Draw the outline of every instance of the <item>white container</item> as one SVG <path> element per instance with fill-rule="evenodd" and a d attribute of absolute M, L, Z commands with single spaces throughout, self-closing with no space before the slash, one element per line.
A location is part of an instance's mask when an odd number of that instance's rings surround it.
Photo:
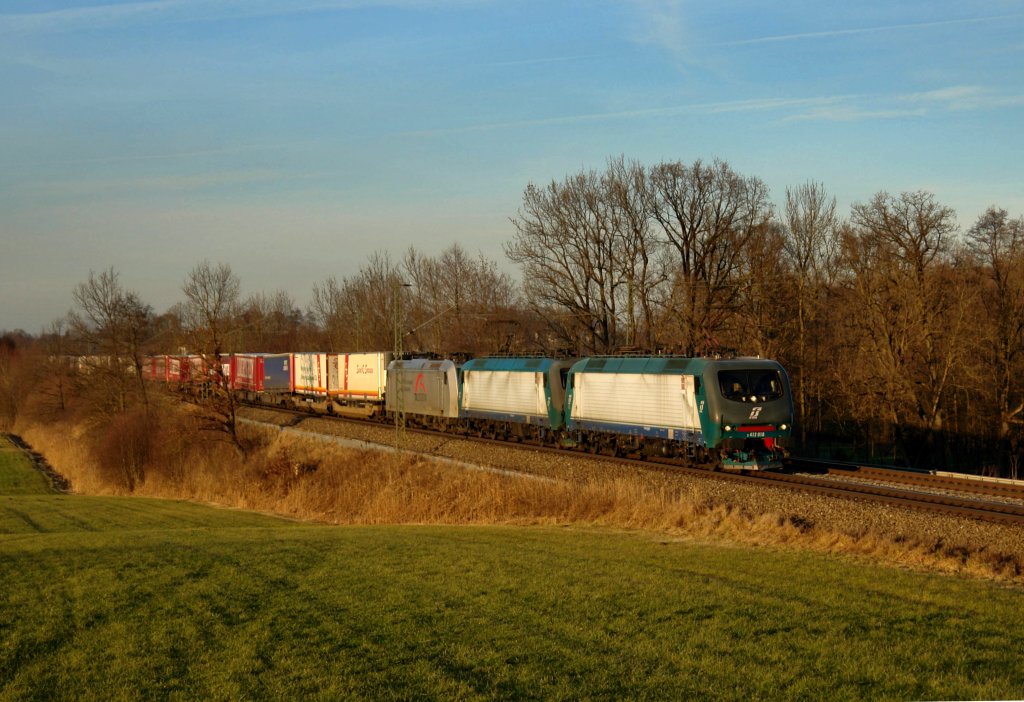
<path fill-rule="evenodd" d="M 294 353 L 295 377 L 295 393 L 303 395 L 326 396 L 328 392 L 328 353 Z"/>
<path fill-rule="evenodd" d="M 611 425 L 625 425 L 638 427 L 700 430 L 700 424 L 695 399 L 694 377 L 690 375 L 579 372 L 574 375 L 573 403 L 570 414 L 574 422 L 598 422 Z"/>
<path fill-rule="evenodd" d="M 542 372 L 533 372 L 479 369 L 464 372 L 461 406 L 465 413 L 487 415 L 492 414 L 515 415 L 548 418 Z"/>
<path fill-rule="evenodd" d="M 392 356 L 391 352 L 373 352 L 369 353 L 354 353 L 328 354 L 328 380 L 327 391 L 329 395 L 340 400 L 362 400 L 379 401 L 383 399 L 386 388 L 387 368 Z"/>

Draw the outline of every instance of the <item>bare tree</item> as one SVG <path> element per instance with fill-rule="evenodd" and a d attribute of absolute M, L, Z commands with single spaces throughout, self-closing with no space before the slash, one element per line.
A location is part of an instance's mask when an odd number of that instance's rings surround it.
<path fill-rule="evenodd" d="M 409 305 L 404 306 L 406 318 L 403 331 L 416 338 L 410 340 L 423 349 L 443 352 L 446 345 L 454 337 L 461 337 L 462 312 L 466 310 L 466 252 L 456 245 L 454 255 L 448 253 L 448 262 L 453 270 L 445 270 L 439 261 L 412 247 L 407 250 L 402 262 L 402 276 L 415 290 Z M 443 324 L 433 323 L 444 317 Z"/>
<path fill-rule="evenodd" d="M 283 290 L 278 290 L 268 295 L 262 292 L 251 295 L 240 305 L 238 343 L 240 349 L 257 349 L 268 352 L 280 352 L 294 348 L 302 317 L 301 311 L 297 309 L 290 294 Z"/>
<path fill-rule="evenodd" d="M 98 274 L 90 271 L 88 280 L 76 286 L 72 294 L 77 307 L 69 317 L 72 330 L 85 345 L 93 361 L 90 371 L 98 378 L 104 378 L 104 385 L 112 390 L 110 411 L 124 412 L 128 405 L 128 387 L 134 384 L 144 404 L 148 409 L 148 400 L 146 386 L 142 376 L 142 360 L 145 342 L 149 338 L 152 319 L 152 308 L 142 303 L 135 292 L 124 289 L 118 280 L 119 275 L 112 267 Z"/>
<path fill-rule="evenodd" d="M 588 170 L 541 188 L 531 183 L 526 189 L 518 217 L 511 220 L 518 233 L 504 248 L 508 258 L 522 267 L 526 299 L 536 314 L 543 316 L 561 342 L 579 352 L 608 353 L 623 345 L 655 346 L 656 300 L 667 279 L 661 244 L 651 222 L 653 196 L 648 175 L 640 164 L 619 159 L 610 161 L 604 174 Z"/>
<path fill-rule="evenodd" d="M 735 273 L 735 296 L 732 313 L 722 322 L 720 333 L 727 346 L 743 354 L 771 358 L 780 358 L 788 351 L 792 312 L 791 302 L 785 293 L 788 274 L 784 252 L 784 235 L 782 225 L 774 222 L 747 242 L 745 252 Z"/>
<path fill-rule="evenodd" d="M 930 193 L 912 192 L 896 197 L 880 192 L 869 203 L 857 203 L 852 208 L 855 236 L 847 242 L 846 261 L 852 272 L 852 301 L 859 314 L 850 320 L 856 334 L 869 345 L 876 375 L 870 381 L 886 389 L 885 405 L 896 429 L 917 427 L 924 431 L 931 450 L 937 432 L 943 429 L 944 397 L 950 386 L 953 370 L 963 352 L 961 333 L 966 320 L 968 296 L 963 286 L 954 284 L 951 251 L 956 227 L 954 210 L 939 205 Z"/>
<path fill-rule="evenodd" d="M 406 332 L 409 342 L 424 350 L 446 355 L 456 352 L 472 354 L 493 353 L 508 342 L 501 323 L 509 318 L 514 299 L 514 284 L 508 275 L 498 271 L 496 263 L 481 255 L 472 258 L 459 244 L 452 244 L 436 257 L 426 256 L 414 248 L 408 250 L 402 264 L 403 277 L 412 285 L 411 302 L 407 311 Z"/>
<path fill-rule="evenodd" d="M 628 346 L 653 350 L 661 345 L 656 332 L 657 319 L 656 306 L 662 303 L 662 292 L 669 279 L 664 242 L 659 239 L 651 214 L 654 207 L 654 194 L 647 169 L 640 162 L 626 160 L 621 157 L 609 161 L 603 184 L 605 196 L 610 203 L 613 221 L 611 231 L 621 244 L 615 248 L 620 254 L 620 265 L 626 284 L 624 289 L 625 325 L 624 343 Z"/>
<path fill-rule="evenodd" d="M 698 160 L 691 167 L 679 162 L 659 164 L 652 169 L 650 178 L 654 193 L 652 215 L 660 226 L 666 241 L 678 254 L 672 302 L 673 317 L 678 321 L 681 349 L 688 354 L 696 354 L 716 345 L 715 338 L 734 311 L 739 289 L 738 273 L 742 268 L 749 244 L 755 237 L 765 235 L 771 223 L 773 209 L 769 200 L 767 186 L 757 178 L 740 176 L 724 161 L 716 160 L 708 166 Z"/>
<path fill-rule="evenodd" d="M 403 282 L 400 269 L 392 263 L 386 252 L 376 252 L 355 276 L 339 280 L 333 276 L 314 286 L 312 302 L 309 309 L 309 316 L 321 329 L 332 351 L 361 351 L 390 349 L 393 343 L 393 330 L 397 301 L 394 292 L 396 286 Z"/>
<path fill-rule="evenodd" d="M 832 286 L 839 249 L 839 219 L 836 212 L 836 199 L 829 197 L 821 184 L 811 181 L 786 191 L 784 248 L 795 279 L 796 315 L 796 349 L 791 355 L 794 362 L 797 417 L 802 443 L 806 443 L 808 419 L 808 393 L 818 395 L 815 425 L 821 430 L 820 394 L 822 389 L 821 344 L 817 343 L 808 348 L 810 330 L 816 323 L 825 300 L 825 293 Z"/>
<path fill-rule="evenodd" d="M 565 343 L 587 352 L 608 353 L 619 344 L 618 323 L 619 288 L 626 283 L 618 266 L 620 260 L 611 230 L 614 225 L 611 207 L 602 195 L 600 176 L 592 170 L 571 176 L 561 183 L 553 181 L 544 189 L 530 183 L 525 191 L 518 218 L 511 220 L 517 231 L 513 240 L 504 247 L 508 258 L 522 267 L 526 297 L 536 311 L 552 308 L 564 313 L 550 320 Z"/>
<path fill-rule="evenodd" d="M 182 288 L 186 301 L 182 310 L 184 327 L 192 334 L 196 347 L 210 353 L 220 355 L 225 349 L 225 342 L 237 316 L 240 293 L 240 283 L 228 264 L 211 265 L 207 260 L 196 266 L 189 274 Z"/>
<path fill-rule="evenodd" d="M 339 283 L 336 277 L 330 276 L 324 282 L 314 284 L 309 309 L 309 316 L 322 332 L 327 342 L 326 348 L 333 350 L 339 350 L 344 348 L 352 332 L 351 326 L 347 323 L 346 314 L 347 309 L 344 283 Z"/>
<path fill-rule="evenodd" d="M 980 301 L 986 311 L 987 343 L 983 354 L 996 404 L 999 441 L 1006 444 L 1011 436 L 1011 427 L 1024 425 L 1024 384 L 1021 380 L 1024 362 L 1024 217 L 1010 219 L 1006 211 L 992 207 L 981 216 L 968 232 L 968 241 L 975 259 L 980 265 L 980 285 L 983 291 Z"/>
<path fill-rule="evenodd" d="M 152 334 L 150 345 L 157 351 L 178 351 L 187 350 L 190 344 L 191 338 L 184 328 L 182 318 L 184 306 L 182 302 L 176 302 L 166 312 L 154 316 L 151 324 Z"/>
<path fill-rule="evenodd" d="M 59 318 L 48 325 L 40 339 L 41 350 L 44 355 L 40 362 L 43 370 L 37 389 L 42 401 L 42 409 L 47 413 L 61 414 L 67 409 L 69 398 L 75 390 L 75 357 L 71 352 L 71 341 L 69 337 L 68 322 L 67 318 Z"/>
<path fill-rule="evenodd" d="M 189 274 L 182 287 L 186 300 L 181 308 L 182 322 L 191 339 L 193 348 L 198 349 L 211 380 L 204 387 L 205 395 L 201 403 L 203 428 L 222 434 L 241 451 L 245 450 L 237 432 L 237 401 L 229 386 L 229 379 L 223 370 L 222 355 L 227 350 L 225 343 L 236 322 L 240 295 L 240 283 L 228 264 L 213 265 L 205 261 L 196 266 Z"/>
<path fill-rule="evenodd" d="M 34 375 L 28 347 L 28 339 L 18 333 L 3 333 L 0 337 L 0 428 L 7 430 L 13 426 L 34 384 Z"/>

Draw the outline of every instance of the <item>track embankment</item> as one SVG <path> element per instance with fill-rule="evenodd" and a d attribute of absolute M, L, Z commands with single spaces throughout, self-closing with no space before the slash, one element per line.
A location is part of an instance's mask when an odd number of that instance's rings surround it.
<path fill-rule="evenodd" d="M 880 540 L 879 550 L 897 550 L 906 544 L 967 559 L 972 554 L 985 554 L 1017 571 L 1024 562 L 1024 528 L 1017 525 L 988 523 L 960 516 L 910 509 L 903 506 L 811 493 L 764 481 L 748 483 L 715 473 L 690 474 L 668 468 L 643 467 L 587 454 L 564 451 L 543 451 L 527 445 L 470 441 L 455 436 L 411 431 L 397 432 L 393 426 L 285 414 L 272 410 L 244 409 L 241 416 L 281 426 L 291 426 L 319 435 L 339 436 L 391 447 L 399 443 L 402 449 L 465 463 L 588 485 L 619 480 L 638 481 L 652 491 L 668 495 L 683 494 L 705 506 L 747 515 L 751 528 L 774 523 L 809 534 L 813 532 L 820 545 L 828 546 L 830 540 L 842 551 L 842 544 L 849 541 Z"/>

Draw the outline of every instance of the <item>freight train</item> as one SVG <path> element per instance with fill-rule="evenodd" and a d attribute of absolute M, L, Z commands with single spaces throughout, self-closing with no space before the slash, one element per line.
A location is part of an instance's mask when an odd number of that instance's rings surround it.
<path fill-rule="evenodd" d="M 788 375 L 777 361 L 755 358 L 695 358 L 672 356 L 595 356 L 576 359 L 532 356 L 474 358 L 460 365 L 451 360 L 424 358 L 396 359 L 388 352 L 352 353 L 236 354 L 220 359 L 228 387 L 249 401 L 292 405 L 297 403 L 328 413 L 356 409 L 370 415 L 440 430 L 612 454 L 674 457 L 711 468 L 771 469 L 779 467 L 792 433 L 793 407 Z M 175 366 L 170 357 L 146 366 L 167 369 Z M 178 362 L 177 367 L 194 367 L 194 362 Z"/>
<path fill-rule="evenodd" d="M 734 468 L 777 468 L 792 432 L 793 409 L 787 373 L 778 362 L 760 359 L 716 359 L 661 356 L 612 356 L 569 359 L 534 357 L 472 359 L 457 369 L 453 362 L 420 359 L 391 361 L 384 400 L 387 413 L 403 412 L 413 423 L 497 438 L 532 441 L 618 455 L 637 454 L 685 458 L 696 464 Z"/>

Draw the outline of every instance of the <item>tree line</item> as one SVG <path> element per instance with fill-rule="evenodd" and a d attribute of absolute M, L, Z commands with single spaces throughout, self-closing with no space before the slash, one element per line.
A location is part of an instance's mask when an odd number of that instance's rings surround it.
<path fill-rule="evenodd" d="M 199 263 L 182 284 L 183 300 L 160 315 L 121 285 L 115 269 L 92 274 L 73 290 L 74 310 L 35 339 L 8 333 L 0 344 L 0 384 L 4 416 L 11 422 L 19 404 L 17 358 L 23 348 L 41 349 L 48 358 L 76 354 L 117 360 L 102 368 L 105 412 L 117 413 L 129 400 L 146 403 L 146 386 L 121 368 L 137 367 L 145 353 L 317 350 L 398 350 L 458 357 L 497 353 L 581 355 L 633 352 L 691 355 L 755 355 L 780 359 L 791 375 L 802 452 L 1020 476 L 1024 449 L 1024 218 L 993 206 L 962 232 L 953 211 L 927 192 L 879 193 L 842 214 L 824 185 L 813 181 L 789 188 L 777 209 L 763 180 L 736 172 L 726 161 L 664 162 L 649 166 L 621 157 L 609 160 L 602 170 L 585 170 L 545 184 L 527 184 L 503 251 L 522 273 L 518 283 L 494 262 L 454 244 L 435 256 L 410 247 L 398 260 L 378 251 L 353 275 L 316 282 L 306 311 L 284 290 L 242 297 L 240 283 L 227 264 Z M 30 383 L 59 408 L 68 380 L 62 371 L 42 384 Z"/>

